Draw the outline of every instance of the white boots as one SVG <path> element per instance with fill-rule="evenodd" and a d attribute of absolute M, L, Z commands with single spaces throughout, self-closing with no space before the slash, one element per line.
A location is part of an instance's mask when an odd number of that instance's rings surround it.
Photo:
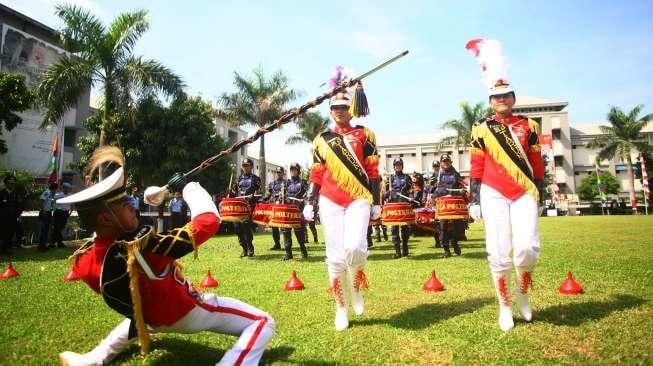
<path fill-rule="evenodd" d="M 362 315 L 365 307 L 364 297 L 362 291 L 368 289 L 368 282 L 362 267 L 357 270 L 339 273 L 329 273 L 330 286 L 329 291 L 334 298 L 336 310 L 334 323 L 337 331 L 341 331 L 347 329 L 349 324 L 348 317 L 348 307 L 346 295 L 343 286 L 347 287 L 351 295 L 351 305 L 356 315 Z"/>
<path fill-rule="evenodd" d="M 512 313 L 510 297 L 509 280 L 510 271 L 504 271 L 500 272 L 492 272 L 492 277 L 494 284 L 499 305 L 499 326 L 502 331 L 508 331 L 514 327 L 514 323 Z"/>
<path fill-rule="evenodd" d="M 500 272 L 492 272 L 492 276 L 499 305 L 499 318 L 498 320 L 500 329 L 505 332 L 513 328 L 514 326 L 510 297 L 510 271 L 504 271 Z M 529 323 L 532 319 L 532 309 L 530 305 L 527 292 L 529 287 L 532 287 L 532 283 L 531 272 L 521 268 L 517 268 L 517 277 L 515 280 L 516 285 L 515 300 L 522 318 Z"/>
<path fill-rule="evenodd" d="M 515 279 L 516 286 L 515 295 L 515 299 L 520 313 L 523 319 L 529 323 L 532 319 L 532 309 L 529 302 L 528 293 L 528 289 L 533 287 L 533 283 L 532 282 L 531 271 L 527 271 L 526 269 L 518 267 L 516 270 L 517 276 Z"/>
<path fill-rule="evenodd" d="M 346 272 L 341 273 L 329 273 L 330 286 L 329 291 L 334 299 L 336 310 L 334 323 L 337 331 L 341 331 L 347 329 L 349 324 L 348 317 L 347 301 L 342 286 L 346 284 Z"/>
<path fill-rule="evenodd" d="M 110 332 L 108 336 L 104 339 L 90 352 L 83 354 L 67 351 L 59 354 L 59 361 L 62 366 L 100 366 L 109 362 L 114 358 L 128 346 L 130 342 L 129 336 L 130 319 L 124 319 L 119 325 Z"/>
<path fill-rule="evenodd" d="M 360 268 L 357 270 L 349 273 L 350 277 L 351 287 L 351 301 L 353 310 L 356 315 L 362 315 L 364 311 L 364 305 L 365 307 L 364 299 L 362 291 L 368 289 L 368 284 L 367 279 L 364 272 L 362 268 Z"/>

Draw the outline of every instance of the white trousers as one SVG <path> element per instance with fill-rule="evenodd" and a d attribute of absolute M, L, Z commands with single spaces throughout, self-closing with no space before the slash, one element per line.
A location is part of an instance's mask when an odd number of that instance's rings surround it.
<path fill-rule="evenodd" d="M 258 365 L 268 342 L 274 334 L 276 325 L 272 317 L 265 312 L 238 300 L 226 297 L 218 297 L 213 294 L 202 294 L 203 304 L 197 306 L 181 319 L 171 326 L 154 328 L 153 332 L 195 333 L 203 331 L 210 331 L 238 336 L 239 337 L 234 347 L 227 351 L 217 365 Z"/>
<path fill-rule="evenodd" d="M 252 306 L 238 300 L 226 297 L 218 297 L 213 294 L 202 294 L 203 304 L 195 306 L 189 313 L 172 325 L 150 328 L 150 332 L 175 333 L 195 333 L 203 331 L 208 331 L 239 336 L 235 346 L 227 351 L 217 365 L 258 365 L 267 344 L 275 332 L 275 322 L 270 315 Z M 104 364 L 109 362 L 123 350 L 129 343 L 128 336 L 130 320 L 125 319 L 93 350 L 83 356 L 89 364 Z"/>
<path fill-rule="evenodd" d="M 537 224 L 539 211 L 535 198 L 527 193 L 514 200 L 510 200 L 489 186 L 482 184 L 480 191 L 481 210 L 484 223 L 486 239 L 486 247 L 491 272 L 499 272 L 513 269 L 511 265 L 522 268 L 531 272 L 539 257 L 540 251 L 540 242 Z M 512 260 L 510 255 L 511 249 L 513 256 Z"/>
<path fill-rule="evenodd" d="M 366 265 L 368 255 L 367 242 L 366 238 L 371 206 L 367 200 L 359 199 L 355 200 L 346 207 L 337 205 L 325 196 L 320 196 L 319 203 L 320 220 L 323 225 L 326 245 L 326 262 L 329 273 L 338 274 L 352 269 L 356 270 Z"/>

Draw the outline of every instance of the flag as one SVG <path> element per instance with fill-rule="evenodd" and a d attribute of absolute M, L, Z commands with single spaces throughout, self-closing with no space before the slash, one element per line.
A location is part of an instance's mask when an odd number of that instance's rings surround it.
<path fill-rule="evenodd" d="M 599 167 L 597 162 L 596 165 L 597 186 L 600 198 L 603 202 L 607 201 L 606 190 L 606 186 L 602 183 L 601 179 L 604 175 L 604 171 L 600 168 Z"/>
<path fill-rule="evenodd" d="M 645 157 L 643 153 L 641 151 L 640 153 L 640 157 L 642 176 L 642 182 L 644 193 L 644 195 L 648 198 L 650 194 L 650 192 L 648 182 L 648 177 L 646 167 Z"/>
<path fill-rule="evenodd" d="M 48 184 L 58 183 L 58 167 L 59 145 L 59 137 L 57 132 L 56 134 L 53 143 L 51 156 L 50 163 L 48 170 L 50 174 L 48 180 Z"/>

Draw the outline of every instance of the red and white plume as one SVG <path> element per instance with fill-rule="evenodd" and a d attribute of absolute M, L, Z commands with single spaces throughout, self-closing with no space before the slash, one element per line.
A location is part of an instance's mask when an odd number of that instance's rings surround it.
<path fill-rule="evenodd" d="M 485 86 L 490 90 L 491 95 L 497 87 L 502 86 L 502 91 L 509 92 L 513 90 L 509 86 L 510 83 L 507 71 L 508 67 L 507 61 L 503 54 L 501 44 L 497 40 L 480 38 L 470 40 L 464 47 L 473 54 L 481 67 L 482 75 L 482 80 Z"/>

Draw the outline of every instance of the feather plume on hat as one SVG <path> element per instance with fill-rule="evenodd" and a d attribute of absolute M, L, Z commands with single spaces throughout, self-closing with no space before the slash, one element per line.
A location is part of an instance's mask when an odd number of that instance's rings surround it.
<path fill-rule="evenodd" d="M 363 117 L 369 115 L 369 107 L 362 83 L 359 81 L 356 85 L 345 89 L 344 91 L 335 95 L 330 101 L 330 106 L 344 105 L 349 107 L 349 114 L 353 117 Z M 352 79 L 352 71 L 342 66 L 337 66 L 328 81 L 328 85 L 330 89 L 334 89 L 343 83 Z"/>
<path fill-rule="evenodd" d="M 488 90 L 489 96 L 514 92 L 510 83 L 507 71 L 508 67 L 507 61 L 503 54 L 501 43 L 492 39 L 477 38 L 471 40 L 466 44 L 465 48 L 474 54 L 476 60 L 481 67 L 482 77 L 482 81 Z"/>

